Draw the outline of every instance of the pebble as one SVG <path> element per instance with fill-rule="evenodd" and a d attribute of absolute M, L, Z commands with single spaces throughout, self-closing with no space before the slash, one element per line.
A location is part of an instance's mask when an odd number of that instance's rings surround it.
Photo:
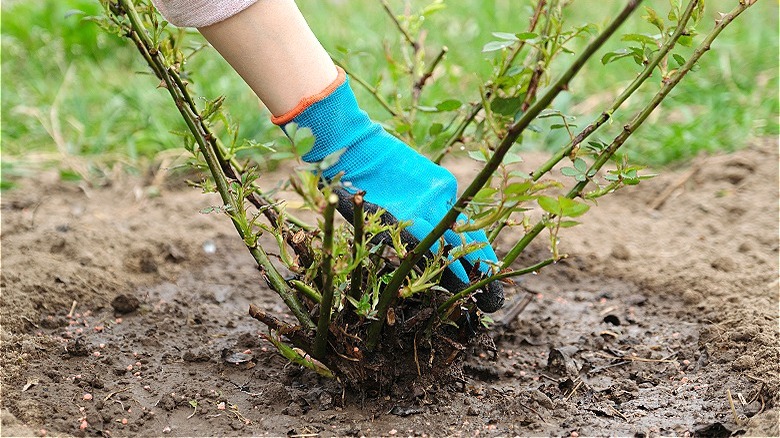
<path fill-rule="evenodd" d="M 85 393 L 83 396 L 83 400 L 87 400 L 88 401 L 93 399 L 93 395 L 89 393 Z"/>

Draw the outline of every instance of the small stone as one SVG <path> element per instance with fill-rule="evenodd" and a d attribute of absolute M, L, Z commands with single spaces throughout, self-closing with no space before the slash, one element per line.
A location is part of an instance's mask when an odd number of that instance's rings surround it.
<path fill-rule="evenodd" d="M 89 393 L 85 393 L 82 398 L 84 399 L 82 400 L 88 401 L 93 399 L 93 395 Z"/>
<path fill-rule="evenodd" d="M 480 414 L 474 406 L 469 406 L 468 410 L 467 411 L 467 415 L 472 416 L 477 416 Z"/>
<path fill-rule="evenodd" d="M 167 427 L 163 428 L 162 433 L 167 434 L 171 432 L 171 428 L 169 426 L 165 426 Z"/>

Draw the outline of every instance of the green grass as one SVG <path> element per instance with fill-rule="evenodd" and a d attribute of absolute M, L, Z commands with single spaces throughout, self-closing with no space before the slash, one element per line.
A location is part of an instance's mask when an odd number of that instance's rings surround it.
<path fill-rule="evenodd" d="M 93 176 L 118 163 L 138 170 L 164 151 L 180 147 L 180 139 L 168 131 L 184 128 L 164 89 L 155 89 L 156 82 L 133 48 L 120 38 L 102 33 L 94 23 L 82 21 L 83 16 L 101 13 L 98 3 L 86 0 L 3 1 L 2 20 L 2 117 L 1 122 L 3 188 L 15 178 L 46 166 L 56 166 L 72 178 L 74 169 L 83 176 Z M 638 161 L 658 165 L 687 159 L 703 151 L 733 150 L 746 144 L 752 136 L 778 135 L 778 3 L 762 0 L 728 28 L 702 61 L 701 68 L 682 83 L 627 146 Z M 426 55 L 431 58 L 443 44 L 450 49 L 440 78 L 423 93 L 423 104 L 434 104 L 454 96 L 467 102 L 478 97 L 477 88 L 490 74 L 491 64 L 480 50 L 494 31 L 523 31 L 531 8 L 524 2 L 501 0 L 490 2 L 450 2 L 445 9 L 429 17 Z M 385 62 L 383 44 L 396 51 L 401 42 L 377 1 L 358 2 L 301 0 L 299 5 L 326 47 L 339 58 L 346 59 L 354 71 L 374 84 L 380 81 L 383 93 L 408 95 L 409 88 Z M 213 97 L 225 93 L 231 114 L 242 126 L 242 135 L 264 142 L 280 135 L 248 88 L 214 51 L 208 48 L 195 57 L 190 69 L 198 73 L 192 80 L 198 94 Z M 585 125 L 638 69 L 629 59 L 604 66 L 595 58 L 555 105 L 562 111 L 578 115 L 579 125 Z M 565 142 L 561 130 L 550 133 L 526 136 L 522 148 L 553 148 Z M 575 2 L 569 12 L 571 25 L 601 19 L 586 2 Z M 387 115 L 365 91 L 356 86 L 359 100 L 372 116 L 384 121 Z M 717 10 L 727 10 L 732 2 L 723 0 L 710 3 L 700 29 L 708 29 Z M 657 85 L 657 78 L 617 116 L 630 114 Z M 620 32 L 651 31 L 637 14 Z M 647 0 L 646 4 L 666 11 L 667 0 Z M 401 13 L 405 2 L 393 1 L 392 5 Z M 411 1 L 412 11 L 427 2 Z M 619 47 L 618 40 L 601 52 Z M 606 139 L 614 129 L 598 133 Z M 563 59 L 555 66 L 560 69 L 568 59 Z"/>

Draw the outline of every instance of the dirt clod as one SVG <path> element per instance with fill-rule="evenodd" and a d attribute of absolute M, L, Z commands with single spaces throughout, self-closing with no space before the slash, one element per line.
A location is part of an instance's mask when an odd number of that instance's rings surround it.
<path fill-rule="evenodd" d="M 138 309 L 140 305 L 140 300 L 134 296 L 125 294 L 119 294 L 111 301 L 111 305 L 113 309 L 117 312 L 121 314 L 125 314 L 130 313 Z"/>

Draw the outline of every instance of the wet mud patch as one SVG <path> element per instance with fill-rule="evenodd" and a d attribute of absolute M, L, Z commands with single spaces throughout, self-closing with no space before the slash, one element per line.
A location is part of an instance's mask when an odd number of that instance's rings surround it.
<path fill-rule="evenodd" d="M 591 212 L 577 233 L 563 236 L 572 257 L 507 291 L 509 305 L 530 293 L 534 299 L 520 316 L 493 330 L 497 351 L 469 351 L 460 377 L 428 386 L 391 388 L 386 397 L 368 398 L 285 362 L 261 336 L 262 326 L 246 314 L 250 302 L 284 318 L 282 303 L 267 287 L 224 217 L 197 213 L 216 200 L 188 190 L 163 190 L 161 198 L 144 196 L 141 181 L 117 181 L 112 188 L 83 188 L 54 181 L 31 181 L 21 190 L 2 195 L 2 217 L 2 414 L 3 436 L 35 434 L 193 436 L 234 435 L 574 435 L 777 435 L 778 346 L 777 319 L 777 143 L 766 143 L 729 156 L 702 158 L 697 176 L 678 183 L 687 170 L 671 173 L 629 192 L 620 193 Z M 532 249 L 525 263 L 546 256 L 543 241 Z M 661 207 L 646 211 L 668 187 L 676 187 Z M 737 419 L 728 404 L 731 392 Z"/>

